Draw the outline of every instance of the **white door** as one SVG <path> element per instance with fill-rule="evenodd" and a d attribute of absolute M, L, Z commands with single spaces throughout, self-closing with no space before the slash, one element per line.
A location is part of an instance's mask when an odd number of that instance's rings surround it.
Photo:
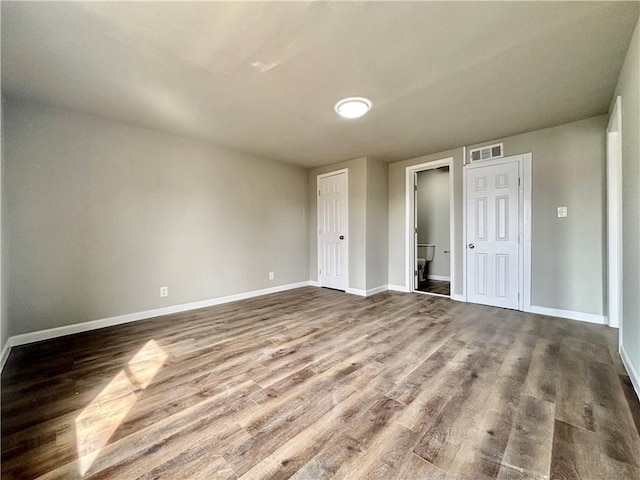
<path fill-rule="evenodd" d="M 346 291 L 348 284 L 348 211 L 347 172 L 318 176 L 318 273 L 319 285 Z"/>
<path fill-rule="evenodd" d="M 519 308 L 520 273 L 519 250 L 519 162 L 515 161 L 493 165 L 466 168 L 466 181 L 467 243 L 466 247 L 467 265 L 467 300 L 470 302 L 515 309 Z"/>

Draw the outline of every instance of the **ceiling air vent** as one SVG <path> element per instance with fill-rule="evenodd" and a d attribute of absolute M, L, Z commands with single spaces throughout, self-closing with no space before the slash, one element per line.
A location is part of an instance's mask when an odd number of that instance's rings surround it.
<path fill-rule="evenodd" d="M 470 150 L 469 155 L 469 159 L 470 163 L 481 161 L 485 161 L 503 157 L 503 143 L 492 145 Z"/>

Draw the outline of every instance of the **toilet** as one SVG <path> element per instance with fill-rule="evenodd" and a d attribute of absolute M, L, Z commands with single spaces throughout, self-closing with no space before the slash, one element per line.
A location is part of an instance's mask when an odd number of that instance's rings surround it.
<path fill-rule="evenodd" d="M 435 251 L 435 244 L 417 244 L 418 256 L 417 260 L 418 276 L 418 281 L 421 282 L 425 280 L 424 275 L 425 268 L 426 266 L 426 262 L 430 262 L 433 260 Z"/>

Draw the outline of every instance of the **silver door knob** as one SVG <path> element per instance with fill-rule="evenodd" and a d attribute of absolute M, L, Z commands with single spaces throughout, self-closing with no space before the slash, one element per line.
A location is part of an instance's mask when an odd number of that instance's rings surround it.
<path fill-rule="evenodd" d="M 468 247 L 470 249 L 474 249 L 475 247 L 475 245 L 473 244 L 469 244 Z"/>

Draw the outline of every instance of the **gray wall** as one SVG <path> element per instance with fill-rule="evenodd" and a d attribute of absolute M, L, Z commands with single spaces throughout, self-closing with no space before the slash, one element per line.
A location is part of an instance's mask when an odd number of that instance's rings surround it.
<path fill-rule="evenodd" d="M 0 97 L 0 354 L 4 349 L 9 336 L 8 317 L 6 294 L 8 290 L 8 276 L 7 274 L 8 266 L 5 237 L 5 224 L 4 220 L 6 217 L 5 211 L 6 207 L 6 202 L 4 198 L 6 194 L 6 189 L 4 188 L 5 170 L 5 125 L 3 120 L 4 114 L 4 99 Z"/>
<path fill-rule="evenodd" d="M 435 248 L 433 261 L 428 263 L 425 274 L 446 277 L 450 277 L 450 255 L 443 252 L 451 250 L 450 243 L 450 178 L 448 167 L 417 172 L 418 187 L 416 207 L 418 230 L 418 244 L 435 244 Z M 419 256 L 425 256 L 425 249 L 418 249 Z"/>
<path fill-rule="evenodd" d="M 366 289 L 366 203 L 367 157 L 352 160 L 311 169 L 308 171 L 309 239 L 309 255 L 308 260 L 310 280 L 318 281 L 317 253 L 317 175 L 347 168 L 348 172 L 349 242 L 349 288 Z"/>
<path fill-rule="evenodd" d="M 623 280 L 622 345 L 636 371 L 640 373 L 640 212 L 640 20 L 636 27 L 617 85 L 616 94 L 622 96 L 622 126 L 623 214 Z"/>
<path fill-rule="evenodd" d="M 387 265 L 388 248 L 387 239 L 388 183 L 387 164 L 365 157 L 310 169 L 308 174 L 309 208 L 309 265 L 310 279 L 317 282 L 317 175 L 347 168 L 349 181 L 348 186 L 349 218 L 349 288 L 363 290 L 371 289 L 380 286 L 387 285 L 388 274 Z"/>
<path fill-rule="evenodd" d="M 191 140 L 55 109 L 34 102 L 5 102 L 4 177 L 6 244 L 9 266 L 8 300 L 10 335 L 17 334 L 182 303 L 202 300 L 307 280 L 308 234 L 306 170 L 215 147 Z M 169 297 L 161 300 L 158 287 L 169 285 Z M 268 271 L 275 271 L 275 281 L 268 281 Z"/>
<path fill-rule="evenodd" d="M 463 148 L 447 151 L 389 164 L 389 284 L 399 286 L 406 286 L 406 233 L 407 229 L 405 212 L 406 208 L 406 167 L 453 157 L 453 169 L 449 174 L 453 175 L 454 193 L 454 230 L 455 238 L 451 242 L 452 248 L 454 241 L 458 243 L 458 248 L 454 259 L 455 267 L 455 276 L 458 281 L 452 284 L 453 294 L 462 294 L 462 260 L 463 250 L 462 239 L 463 217 L 462 198 L 463 200 L 462 182 Z"/>
<path fill-rule="evenodd" d="M 369 158 L 367 158 L 367 231 L 366 242 L 367 248 L 366 289 L 371 289 L 388 284 L 388 164 Z"/>
<path fill-rule="evenodd" d="M 471 146 L 468 148 L 503 142 L 505 157 L 528 152 L 533 152 L 532 217 L 532 305 L 595 314 L 604 314 L 605 296 L 605 237 L 606 233 L 605 210 L 605 133 L 608 117 L 604 115 L 580 121 Z M 557 218 L 558 206 L 568 206 L 568 218 Z"/>
<path fill-rule="evenodd" d="M 503 141 L 506 156 L 533 152 L 532 233 L 532 305 L 595 314 L 604 314 L 604 200 L 605 132 L 607 117 L 603 115 L 573 123 L 470 146 L 471 148 Z M 454 156 L 454 228 L 459 246 L 455 261 L 456 278 L 462 280 L 462 148 L 389 164 L 389 237 L 390 241 L 389 270 L 389 284 L 405 286 L 405 203 L 405 169 L 409 166 Z M 563 220 L 556 217 L 557 206 L 568 206 L 569 216 Z M 462 283 L 454 285 L 454 294 L 462 294 Z"/>

